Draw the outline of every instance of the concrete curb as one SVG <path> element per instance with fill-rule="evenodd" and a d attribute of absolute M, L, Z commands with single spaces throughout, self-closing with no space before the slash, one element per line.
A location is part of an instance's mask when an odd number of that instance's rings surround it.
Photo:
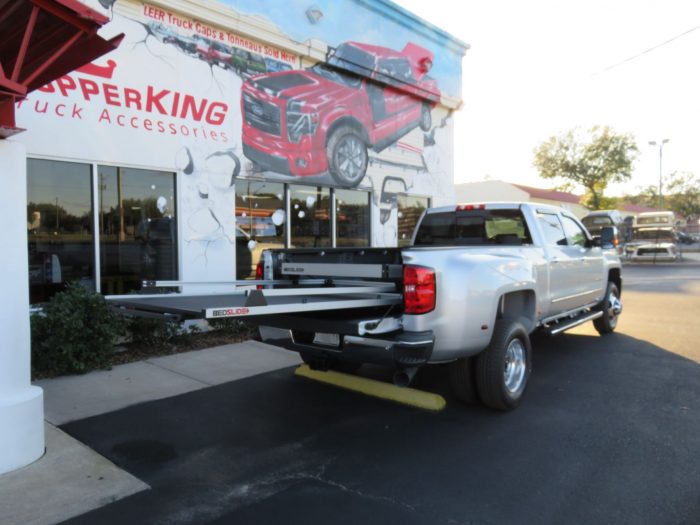
<path fill-rule="evenodd" d="M 84 375 L 67 376 L 39 381 L 35 383 L 44 389 L 45 407 L 45 420 L 57 426 L 73 421 L 121 409 L 136 404 L 165 398 L 283 368 L 301 364 L 298 354 L 256 341 L 239 343 L 156 358 L 117 366 L 110 370 L 94 371 Z"/>
<path fill-rule="evenodd" d="M 57 428 L 45 423 L 46 452 L 42 458 L 28 466 L 13 472 L 0 476 L 0 521 L 5 525 L 51 525 L 85 513 L 141 491 L 149 489 L 149 486 Z"/>

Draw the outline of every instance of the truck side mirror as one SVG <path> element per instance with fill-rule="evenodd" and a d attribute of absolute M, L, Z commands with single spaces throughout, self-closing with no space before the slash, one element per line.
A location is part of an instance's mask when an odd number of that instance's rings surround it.
<path fill-rule="evenodd" d="M 602 228 L 600 238 L 600 246 L 604 249 L 614 249 L 618 245 L 619 241 L 618 232 L 616 227 L 612 227 L 608 226 Z"/>

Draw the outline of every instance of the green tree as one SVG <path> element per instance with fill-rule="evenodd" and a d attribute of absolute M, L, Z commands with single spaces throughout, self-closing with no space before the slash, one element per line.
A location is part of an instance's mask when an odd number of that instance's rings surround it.
<path fill-rule="evenodd" d="M 693 173 L 687 172 L 675 172 L 670 176 L 666 185 L 669 204 L 670 208 L 688 218 L 700 216 L 700 180 Z"/>
<path fill-rule="evenodd" d="M 686 217 L 696 217 L 700 215 L 700 180 L 692 172 L 681 172 L 677 171 L 663 178 L 662 184 L 664 195 L 664 207 L 671 210 L 679 213 Z M 658 190 L 658 185 L 651 185 L 641 190 L 636 198 L 643 204 L 648 206 L 655 207 L 659 201 Z"/>
<path fill-rule="evenodd" d="M 541 177 L 548 179 L 560 178 L 583 187 L 586 193 L 583 203 L 593 209 L 601 209 L 613 203 L 604 197 L 604 192 L 610 183 L 623 182 L 631 178 L 632 166 L 639 151 L 632 135 L 615 133 L 611 128 L 596 126 L 584 132 L 578 128 L 569 131 L 559 136 L 554 136 L 543 142 L 535 151 L 534 165 L 539 171 Z"/>
<path fill-rule="evenodd" d="M 658 209 L 659 198 L 658 193 L 658 186 L 654 185 L 650 185 L 645 188 L 641 189 L 637 195 L 633 195 L 625 196 L 625 200 L 630 203 L 646 206 L 654 209 Z"/>

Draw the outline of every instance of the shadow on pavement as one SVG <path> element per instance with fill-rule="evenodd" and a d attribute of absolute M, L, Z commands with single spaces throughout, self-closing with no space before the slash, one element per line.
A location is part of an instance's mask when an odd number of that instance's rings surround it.
<path fill-rule="evenodd" d="M 604 338 L 576 335 L 535 339 L 534 373 L 522 406 L 507 415 L 460 405 L 445 391 L 447 368 L 437 366 L 421 371 L 414 386 L 447 394 L 448 408 L 441 413 L 427 413 L 296 378 L 286 369 L 67 424 L 62 428 L 154 488 L 69 521 L 74 524 L 149 523 L 276 523 L 469 523 L 519 524 L 526 523 L 700 523 L 700 457 L 697 452 L 700 433 L 700 365 L 645 342 L 617 333 Z"/>

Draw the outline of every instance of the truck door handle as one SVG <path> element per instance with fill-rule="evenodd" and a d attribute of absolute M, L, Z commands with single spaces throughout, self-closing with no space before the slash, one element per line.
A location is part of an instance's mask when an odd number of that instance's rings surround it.
<path fill-rule="evenodd" d="M 554 264 L 560 262 L 560 259 L 556 257 L 554 257 L 550 259 L 550 262 Z"/>

